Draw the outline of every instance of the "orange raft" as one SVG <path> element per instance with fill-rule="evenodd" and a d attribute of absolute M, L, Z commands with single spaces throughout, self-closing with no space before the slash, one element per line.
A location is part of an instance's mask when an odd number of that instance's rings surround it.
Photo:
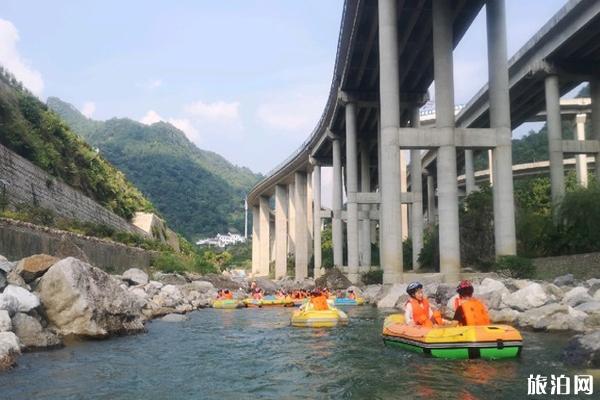
<path fill-rule="evenodd" d="M 472 358 L 495 359 L 513 358 L 519 356 L 522 348 L 522 337 L 518 330 L 510 326 L 504 325 L 493 325 L 446 327 L 442 326 L 430 328 L 404 324 L 404 316 L 400 314 L 395 314 L 387 317 L 384 322 L 383 331 L 383 340 L 386 345 L 397 347 L 439 358 L 456 359 L 468 359 Z"/>

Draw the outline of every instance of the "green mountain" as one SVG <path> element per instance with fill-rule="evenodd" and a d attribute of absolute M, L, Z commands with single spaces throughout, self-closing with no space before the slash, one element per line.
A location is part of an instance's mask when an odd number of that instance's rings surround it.
<path fill-rule="evenodd" d="M 52 175 L 71 185 L 117 214 L 127 219 L 131 218 L 135 211 L 148 211 L 153 210 L 152 204 L 124 176 L 67 126 L 60 117 L 30 93 L 6 70 L 0 67 L 0 143 L 32 162 Z"/>
<path fill-rule="evenodd" d="M 117 167 L 148 196 L 173 228 L 191 239 L 226 231 L 232 228 L 242 231 L 244 226 L 244 213 L 243 204 L 245 193 L 262 177 L 245 168 L 235 166 L 216 153 L 199 149 L 187 139 L 184 133 L 168 123 L 159 122 L 149 126 L 126 118 L 115 118 L 105 121 L 97 121 L 86 118 L 73 106 L 56 98 L 50 97 L 47 105 L 64 118 L 74 130 L 78 133 L 91 145 L 100 149 L 101 154 Z"/>

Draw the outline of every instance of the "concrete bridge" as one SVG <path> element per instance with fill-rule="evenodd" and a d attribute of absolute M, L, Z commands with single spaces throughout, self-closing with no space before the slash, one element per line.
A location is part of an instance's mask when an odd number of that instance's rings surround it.
<path fill-rule="evenodd" d="M 600 151 L 600 88 L 597 68 L 600 57 L 600 1 L 570 0 L 511 60 L 507 61 L 505 7 L 504 0 L 467 0 L 452 2 L 441 0 L 345 0 L 333 79 L 326 107 L 316 127 L 300 148 L 253 188 L 247 197 L 253 211 L 253 272 L 259 275 L 269 275 L 270 261 L 274 260 L 276 277 L 287 275 L 287 254 L 293 254 L 296 279 L 307 277 L 309 260 L 314 256 L 315 276 L 321 274 L 321 228 L 323 219 L 331 219 L 334 265 L 347 267 L 348 278 L 356 283 L 360 269 L 369 269 L 371 244 L 378 235 L 384 284 L 403 280 L 402 241 L 410 231 L 415 255 L 422 248 L 424 197 L 430 204 L 436 193 L 440 243 L 440 271 L 446 281 L 457 281 L 460 276 L 457 163 L 465 159 L 467 188 L 474 189 L 473 151 L 491 150 L 493 159 L 495 248 L 498 256 L 516 254 L 511 143 L 512 129 L 541 112 L 544 107 L 544 92 L 550 144 L 550 161 L 554 201 L 564 192 L 563 154 L 594 154 L 597 158 Z M 489 83 L 455 117 L 453 70 L 453 50 L 484 5 L 486 9 L 488 44 Z M 588 139 L 575 141 L 561 140 L 560 96 L 585 80 L 590 82 L 592 131 Z M 321 207 L 321 166 L 333 166 L 333 194 L 331 211 Z M 421 126 L 420 109 L 428 99 L 428 89 L 435 77 L 435 125 Z M 408 183 L 407 158 L 404 150 L 410 150 L 410 177 L 420 177 Z M 429 170 L 423 186 L 423 164 Z M 345 186 L 347 200 L 345 211 L 342 204 Z"/>

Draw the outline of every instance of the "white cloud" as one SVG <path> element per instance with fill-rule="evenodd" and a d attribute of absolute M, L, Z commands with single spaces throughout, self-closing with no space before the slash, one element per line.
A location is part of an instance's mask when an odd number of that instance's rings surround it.
<path fill-rule="evenodd" d="M 40 72 L 32 68 L 27 61 L 19 53 L 16 46 L 19 39 L 18 31 L 12 22 L 0 18 L 0 63 L 8 70 L 15 75 L 16 79 L 22 82 L 30 91 L 39 96 L 41 95 L 44 87 L 44 83 Z"/>
<path fill-rule="evenodd" d="M 149 125 L 153 124 L 160 121 L 164 120 L 158 113 L 153 110 L 149 110 L 139 121 L 144 124 Z"/>
<path fill-rule="evenodd" d="M 179 119 L 175 118 L 171 118 L 167 121 L 177 128 L 185 133 L 189 140 L 198 145 L 201 141 L 200 133 L 194 126 L 192 122 L 188 119 L 184 118 Z"/>
<path fill-rule="evenodd" d="M 96 106 L 94 102 L 88 101 L 83 104 L 81 111 L 82 114 L 88 118 L 91 118 L 94 113 L 96 109 Z"/>
<path fill-rule="evenodd" d="M 203 119 L 214 120 L 232 121 L 240 118 L 239 110 L 240 106 L 240 102 L 231 102 L 219 101 L 211 103 L 207 103 L 202 101 L 196 101 L 196 102 L 189 104 L 184 107 L 184 111 L 188 114 L 197 118 Z"/>
<path fill-rule="evenodd" d="M 157 88 L 161 86 L 162 86 L 162 80 L 158 79 L 154 79 L 154 80 L 149 81 L 147 86 L 151 89 Z"/>

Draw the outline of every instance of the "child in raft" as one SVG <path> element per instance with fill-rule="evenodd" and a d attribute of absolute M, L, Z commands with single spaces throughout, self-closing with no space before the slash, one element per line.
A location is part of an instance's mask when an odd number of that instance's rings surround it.
<path fill-rule="evenodd" d="M 327 297 L 323 291 L 318 290 L 314 290 L 311 294 L 310 303 L 312 306 L 313 310 L 318 311 L 320 311 L 329 310 L 329 306 L 327 302 Z"/>
<path fill-rule="evenodd" d="M 353 290 L 349 290 L 348 293 L 347 297 L 352 300 L 356 300 L 356 295 Z"/>
<path fill-rule="evenodd" d="M 256 300 L 262 300 L 264 297 L 262 289 L 255 287 L 253 291 L 251 293 L 251 297 Z"/>
<path fill-rule="evenodd" d="M 413 282 L 408 285 L 406 291 L 410 297 L 405 306 L 405 324 L 428 327 L 433 327 L 435 325 L 455 325 L 457 324 L 443 319 L 439 311 L 433 311 L 430 306 L 427 297 L 425 297 L 422 284 L 418 282 Z"/>
<path fill-rule="evenodd" d="M 462 280 L 457 287 L 457 295 L 452 302 L 455 313 L 453 319 L 458 322 L 460 326 L 481 325 L 490 325 L 490 319 L 486 306 L 481 301 L 473 297 L 474 289 L 471 282 L 467 280 Z"/>

